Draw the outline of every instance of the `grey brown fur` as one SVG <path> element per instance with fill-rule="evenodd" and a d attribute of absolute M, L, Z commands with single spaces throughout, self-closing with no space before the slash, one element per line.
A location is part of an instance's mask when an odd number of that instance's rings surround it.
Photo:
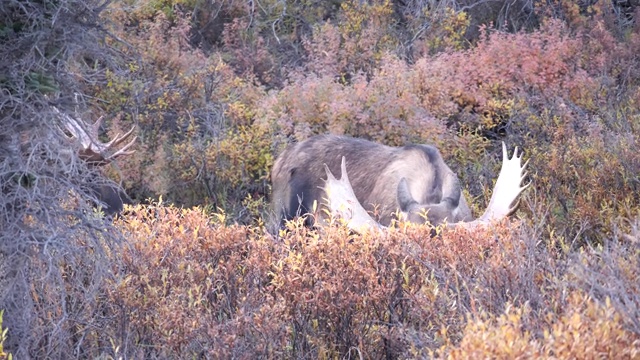
<path fill-rule="evenodd" d="M 467 221 L 472 220 L 471 212 L 461 191 L 458 178 L 444 162 L 437 149 L 429 145 L 409 145 L 401 147 L 390 147 L 365 140 L 342 136 L 320 135 L 288 147 L 276 160 L 271 175 L 273 190 L 272 204 L 278 223 L 312 211 L 314 201 L 322 205 L 325 194 L 322 189 L 325 177 L 325 163 L 333 174 L 340 174 L 341 157 L 345 157 L 353 190 L 357 198 L 366 210 L 377 215 L 380 224 L 387 226 L 391 223 L 396 213 L 403 213 L 407 220 L 414 222 L 424 222 L 423 213 L 427 210 L 428 220 L 433 224 L 442 223 L 445 219 L 449 222 Z"/>
<path fill-rule="evenodd" d="M 109 184 L 97 184 L 92 186 L 92 190 L 97 199 L 104 204 L 102 204 L 102 210 L 105 215 L 112 215 L 123 212 L 124 204 L 131 204 L 131 200 L 125 192 L 116 187 Z"/>

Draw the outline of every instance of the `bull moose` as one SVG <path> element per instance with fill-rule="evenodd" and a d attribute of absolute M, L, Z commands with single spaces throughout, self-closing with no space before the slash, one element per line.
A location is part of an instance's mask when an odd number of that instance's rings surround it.
<path fill-rule="evenodd" d="M 106 143 L 101 142 L 98 137 L 98 133 L 104 117 L 99 118 L 94 124 L 88 124 L 69 115 L 60 111 L 54 107 L 53 110 L 61 119 L 67 132 L 62 131 L 70 146 L 77 149 L 79 157 L 92 167 L 99 167 L 110 163 L 119 157 L 129 155 L 134 152 L 128 149 L 134 144 L 137 138 L 135 136 L 119 150 L 115 150 L 118 146 L 130 138 L 134 131 L 135 127 L 133 127 L 127 132 L 123 134 L 117 134 L 113 139 Z M 96 184 L 91 188 L 94 194 L 101 204 L 103 212 L 108 215 L 121 212 L 123 209 L 123 203 L 129 199 L 124 192 L 108 184 Z"/>
<path fill-rule="evenodd" d="M 331 135 L 319 135 L 288 147 L 276 160 L 271 175 L 273 189 L 272 206 L 278 222 L 313 211 L 315 204 L 326 204 L 331 214 L 343 216 L 351 228 L 357 231 L 365 227 L 390 226 L 397 213 L 405 220 L 416 223 L 423 223 L 427 220 L 435 226 L 444 222 L 471 225 L 503 217 L 512 213 L 516 207 L 511 205 L 528 185 L 521 187 L 525 166 L 520 165 L 521 157 L 517 157 L 517 147 L 511 160 L 507 158 L 506 147 L 503 142 L 503 166 L 487 210 L 482 217 L 474 221 L 469 207 L 462 193 L 458 178 L 445 163 L 437 149 L 429 145 L 409 145 L 401 147 L 390 147 L 362 139 Z M 342 176 L 338 181 L 333 175 L 339 168 Z M 377 213 L 377 221 L 370 216 Z M 345 172 L 348 165 L 349 175 Z M 307 218 L 309 226 L 312 220 Z"/>

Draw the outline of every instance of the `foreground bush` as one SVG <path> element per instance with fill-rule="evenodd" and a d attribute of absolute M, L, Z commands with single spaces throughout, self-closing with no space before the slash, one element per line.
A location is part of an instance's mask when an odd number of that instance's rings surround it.
<path fill-rule="evenodd" d="M 597 303 L 584 294 L 575 292 L 570 294 L 563 314 L 547 313 L 545 320 L 546 325 L 540 337 L 528 328 L 525 318 L 530 315 L 527 307 L 509 308 L 506 313 L 490 319 L 485 315 L 469 321 L 464 330 L 464 336 L 459 345 L 443 349 L 450 359 L 483 358 L 548 358 L 571 359 L 578 358 L 585 359 L 608 358 L 633 359 L 640 355 L 640 337 L 626 329 L 620 314 L 613 308 L 609 299 L 603 304 Z"/>
<path fill-rule="evenodd" d="M 100 289 L 114 262 L 107 255 L 119 242 L 118 232 L 106 221 L 94 212 L 92 202 L 96 200 L 98 188 L 117 185 L 103 181 L 98 171 L 81 160 L 76 147 L 62 133 L 62 120 L 54 106 L 62 112 L 89 120 L 93 117 L 84 105 L 88 100 L 80 89 L 96 80 L 94 62 L 116 63 L 118 58 L 103 41 L 99 16 L 105 2 L 72 0 L 50 1 L 9 0 L 0 2 L 0 150 L 0 311 L 6 332 L 0 331 L 0 359 L 8 352 L 18 359 L 52 359 L 85 357 L 85 345 L 96 340 L 96 330 L 104 326 Z"/>
<path fill-rule="evenodd" d="M 136 207 L 117 224 L 131 241 L 122 254 L 124 265 L 108 293 L 116 322 L 105 331 L 115 346 L 110 355 L 161 358 L 204 356 L 216 358 L 241 357 L 275 357 L 304 358 L 359 356 L 370 358 L 397 358 L 439 355 L 453 358 L 554 356 L 564 358 L 618 355 L 629 358 L 637 357 L 640 346 L 640 330 L 626 312 L 639 304 L 638 274 L 632 271 L 605 295 L 588 293 L 596 265 L 589 262 L 612 254 L 606 266 L 637 267 L 638 244 L 628 244 L 611 249 L 594 250 L 592 254 L 570 254 L 537 242 L 535 229 L 516 223 L 497 224 L 493 229 L 474 232 L 447 230 L 432 239 L 430 227 L 401 226 L 382 235 L 353 235 L 341 227 L 328 227 L 318 233 L 291 222 L 277 239 L 254 227 L 224 226 L 224 214 L 210 216 L 198 209 L 186 210 L 163 206 Z M 616 300 L 623 294 L 629 302 L 623 305 Z"/>

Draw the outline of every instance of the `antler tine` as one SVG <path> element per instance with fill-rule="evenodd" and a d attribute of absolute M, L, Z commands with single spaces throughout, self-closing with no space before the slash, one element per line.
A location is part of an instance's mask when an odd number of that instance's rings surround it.
<path fill-rule="evenodd" d="M 124 140 L 132 134 L 136 127 L 132 127 L 128 132 L 123 135 L 117 134 L 116 135 L 112 140 L 107 143 L 104 143 L 105 148 L 108 149 L 114 146 L 116 146 L 123 142 Z"/>
<path fill-rule="evenodd" d="M 98 134 L 100 127 L 102 124 L 104 117 L 105 116 L 100 116 L 96 121 L 95 123 L 91 125 L 91 129 L 93 134 Z"/>
<path fill-rule="evenodd" d="M 128 155 L 135 153 L 135 150 L 127 150 L 132 146 L 133 146 L 136 140 L 137 140 L 137 136 L 135 136 L 132 140 L 120 149 L 111 155 L 106 158 L 105 160 L 111 161 L 118 157 Z"/>

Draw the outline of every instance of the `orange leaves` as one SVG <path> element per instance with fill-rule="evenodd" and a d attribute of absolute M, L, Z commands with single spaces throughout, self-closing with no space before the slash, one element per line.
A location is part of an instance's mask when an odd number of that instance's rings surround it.
<path fill-rule="evenodd" d="M 157 340 L 160 351 L 176 354 L 186 354 L 191 346 L 217 324 L 223 325 L 237 316 L 244 306 L 258 309 L 263 299 L 260 287 L 266 283 L 270 256 L 264 252 L 269 247 L 263 239 L 250 244 L 247 229 L 239 227 L 216 227 L 201 210 L 187 210 L 158 206 L 144 208 L 139 206 L 130 209 L 131 216 L 118 220 L 119 225 L 130 240 L 130 247 L 125 248 L 123 253 L 127 274 L 120 283 L 115 284 L 117 291 L 110 292 L 111 299 L 122 306 L 129 315 L 130 326 L 128 330 L 146 334 Z M 218 351 L 224 348 L 219 339 L 210 344 Z"/>
<path fill-rule="evenodd" d="M 497 31 L 485 33 L 476 46 L 464 51 L 449 51 L 433 56 L 423 56 L 411 65 L 390 54 L 381 57 L 376 67 L 366 72 L 367 78 L 357 72 L 350 72 L 349 82 L 345 82 L 340 73 L 328 72 L 329 66 L 314 70 L 313 60 L 310 66 L 314 73 L 296 77 L 296 81 L 279 91 L 276 111 L 271 114 L 287 132 L 302 138 L 328 131 L 366 137 L 390 143 L 413 141 L 432 141 L 444 131 L 433 118 L 452 121 L 459 127 L 489 132 L 499 131 L 521 106 L 539 106 L 528 101 L 539 97 L 566 98 L 592 108 L 599 75 L 581 62 L 584 56 L 581 40 L 558 21 L 551 21 L 535 32 L 511 34 Z M 321 58 L 336 56 L 332 53 Z M 318 64 L 324 64 L 324 60 L 318 60 Z"/>
<path fill-rule="evenodd" d="M 567 113 L 564 117 L 553 119 L 539 131 L 540 136 L 546 135 L 547 129 L 554 129 L 552 143 L 543 146 L 540 142 L 532 147 L 532 166 L 538 169 L 534 182 L 540 189 L 539 196 L 545 199 L 541 201 L 554 209 L 554 215 L 548 220 L 559 229 L 566 229 L 573 232 L 579 229 L 586 232 L 593 241 L 609 235 L 612 228 L 612 222 L 618 215 L 631 216 L 637 210 L 638 202 L 634 196 L 635 188 L 629 181 L 637 172 L 640 156 L 625 150 L 631 147 L 637 147 L 640 142 L 640 138 L 604 126 L 602 121 L 579 118 Z"/>
<path fill-rule="evenodd" d="M 323 133 L 328 131 L 337 134 L 348 134 L 372 139 L 390 144 L 401 144 L 411 141 L 423 141 L 437 138 L 444 130 L 444 125 L 429 114 L 420 102 L 420 84 L 414 80 L 416 73 L 404 63 L 390 56 L 382 58 L 382 65 L 370 81 L 362 74 L 355 75 L 347 85 L 331 76 L 308 75 L 287 86 L 278 93 L 269 115 L 286 133 L 303 139 L 313 134 Z"/>
<path fill-rule="evenodd" d="M 131 241 L 123 250 L 124 264 L 107 296 L 117 305 L 123 328 L 131 347 L 151 347 L 153 356 L 182 357 L 202 352 L 214 357 L 340 357 L 355 349 L 366 358 L 442 356 L 452 358 L 503 358 L 556 357 L 565 358 L 620 355 L 631 357 L 638 356 L 638 335 L 625 326 L 633 326 L 633 320 L 625 320 L 618 299 L 597 301 L 579 290 L 583 286 L 594 288 L 587 271 L 570 270 L 565 253 L 540 243 L 528 225 L 503 222 L 485 230 L 446 229 L 433 238 L 431 227 L 402 224 L 381 234 L 353 235 L 344 227 L 332 225 L 316 230 L 305 228 L 302 221 L 289 223 L 277 238 L 250 227 L 216 225 L 217 221 L 198 209 L 186 210 L 157 206 L 129 208 L 130 215 L 116 221 Z M 620 264 L 626 285 L 638 283 L 632 270 L 637 266 L 621 246 L 578 262 L 594 271 L 601 260 L 605 266 Z M 637 302 L 637 293 L 609 289 L 614 293 Z M 617 273 L 613 270 L 597 270 L 601 274 Z M 581 278 L 587 285 L 574 282 Z"/>

